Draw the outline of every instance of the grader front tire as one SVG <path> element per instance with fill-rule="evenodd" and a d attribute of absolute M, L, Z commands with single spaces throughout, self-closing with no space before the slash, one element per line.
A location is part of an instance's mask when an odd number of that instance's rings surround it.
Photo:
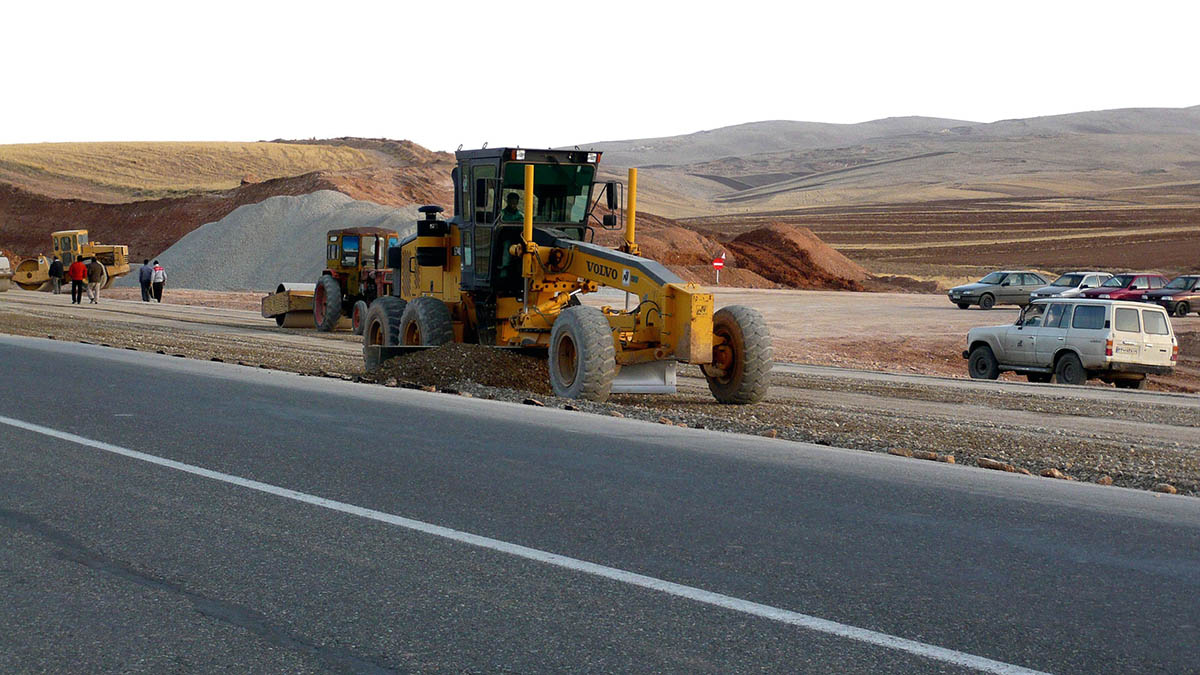
<path fill-rule="evenodd" d="M 425 345 L 438 346 L 452 342 L 454 338 L 452 317 L 446 304 L 434 297 L 422 296 L 413 299 L 408 303 L 400 322 L 400 345 Z"/>
<path fill-rule="evenodd" d="M 611 326 L 607 318 L 599 309 L 583 306 L 572 306 L 563 310 L 553 324 L 549 349 L 549 366 L 551 387 L 556 396 L 602 402 L 608 399 L 616 373 L 615 350 Z"/>
<path fill-rule="evenodd" d="M 363 324 L 364 366 L 367 372 L 376 368 L 381 364 L 376 360 L 372 360 L 371 352 L 365 348 L 372 346 L 395 346 L 399 344 L 400 328 L 400 322 L 406 308 L 406 302 L 398 297 L 386 296 L 377 299 L 369 305 Z"/>
<path fill-rule="evenodd" d="M 770 382 L 770 373 L 773 363 L 773 351 L 770 335 L 764 319 L 758 311 L 744 306 L 730 306 L 717 311 L 713 317 L 714 346 L 713 351 L 713 363 L 702 366 L 711 392 L 718 402 L 728 404 L 750 404 L 759 402 L 766 395 Z"/>

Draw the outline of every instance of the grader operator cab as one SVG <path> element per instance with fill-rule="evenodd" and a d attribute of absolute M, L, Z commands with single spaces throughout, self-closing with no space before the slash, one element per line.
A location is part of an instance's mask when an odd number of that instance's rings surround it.
<path fill-rule="evenodd" d="M 636 242 L 636 169 L 630 170 L 624 214 L 625 236 L 619 251 L 594 244 L 594 227 L 619 228 L 621 183 L 595 183 L 599 152 L 504 148 L 456 152 L 458 166 L 453 172 L 455 217 L 448 221 L 440 219 L 441 206 L 425 206 L 416 233 L 388 250 L 388 266 L 394 270 L 392 294 L 377 299 L 369 306 L 364 332 L 364 356 L 368 369 L 412 347 L 462 342 L 548 351 L 551 386 L 558 396 L 603 401 L 613 392 L 674 393 L 676 362 L 699 364 L 716 399 L 725 403 L 754 403 L 766 393 L 772 361 L 771 339 L 761 315 L 751 308 L 736 306 L 713 312 L 713 296 L 684 281 L 657 262 L 639 257 Z M 625 292 L 625 308 L 584 306 L 577 295 L 598 291 L 602 286 Z M 593 212 L 603 197 L 611 213 L 599 220 Z"/>
<path fill-rule="evenodd" d="M 119 277 L 129 273 L 128 247 L 123 245 L 107 245 L 91 242 L 88 238 L 88 231 L 80 229 L 52 232 L 51 237 L 54 254 L 62 261 L 64 272 L 62 279 L 66 280 L 66 269 L 77 259 L 85 260 L 94 257 L 103 264 L 106 273 L 101 288 L 108 288 Z M 50 290 L 50 273 L 51 257 L 42 255 L 21 262 L 14 271 L 13 280 L 22 289 L 33 291 L 40 290 Z"/>
<path fill-rule="evenodd" d="M 392 271 L 386 267 L 387 249 L 399 243 L 399 233 L 381 228 L 362 227 L 332 230 L 326 236 L 326 266 L 313 290 L 313 317 L 316 329 L 327 332 L 334 330 L 342 316 L 349 316 L 354 333 L 360 335 L 368 305 L 377 298 L 391 294 Z"/>

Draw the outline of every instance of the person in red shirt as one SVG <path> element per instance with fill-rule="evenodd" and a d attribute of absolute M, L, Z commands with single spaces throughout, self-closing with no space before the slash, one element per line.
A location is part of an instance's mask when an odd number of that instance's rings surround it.
<path fill-rule="evenodd" d="M 72 284 L 72 304 L 80 304 L 84 293 L 88 276 L 88 267 L 80 260 L 76 259 L 68 269 L 68 275 Z"/>

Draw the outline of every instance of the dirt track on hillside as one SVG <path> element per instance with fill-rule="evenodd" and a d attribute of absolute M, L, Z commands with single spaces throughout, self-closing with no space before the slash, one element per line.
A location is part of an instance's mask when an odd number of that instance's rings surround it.
<path fill-rule="evenodd" d="M 695 427 L 754 434 L 856 449 L 947 460 L 973 465 L 990 459 L 1033 474 L 1054 470 L 1076 479 L 1149 489 L 1166 482 L 1184 494 L 1200 494 L 1200 406 L 1194 397 L 1108 389 L 964 382 L 988 387 L 985 392 L 918 377 L 888 383 L 855 371 L 778 372 L 767 400 L 755 406 L 722 406 L 713 401 L 697 368 L 683 367 L 678 394 L 671 396 L 618 395 L 603 404 L 564 400 L 545 395 L 544 381 L 506 389 L 480 385 L 476 376 L 456 383 L 408 381 L 437 371 L 435 364 L 369 378 L 390 386 L 410 386 L 521 402 L 532 397 L 539 404 Z M 252 310 L 118 300 L 110 293 L 99 306 L 71 306 L 67 297 L 17 291 L 0 294 L 0 332 L 75 341 L 345 379 L 363 379 L 360 341 L 348 332 L 322 334 L 307 330 L 281 330 Z M 875 353 L 890 370 L 926 373 L 952 369 L 962 375 L 962 361 L 942 352 L 961 339 L 962 325 L 1011 318 L 1013 311 L 967 312 L 930 306 L 931 296 L 731 290 L 718 292 L 718 305 L 740 303 L 762 308 L 775 334 L 778 360 L 847 363 L 838 353 L 843 348 L 865 358 L 858 343 L 867 333 L 881 337 Z M 940 336 L 925 347 L 914 347 L 913 330 L 932 330 L 919 316 L 937 316 Z M 897 304 L 889 313 L 855 311 L 873 298 Z M 177 290 L 167 296 L 199 303 L 215 302 L 202 294 Z M 913 341 L 908 352 L 881 338 L 889 333 L 894 340 Z M 543 372 L 544 365 L 531 363 L 524 377 Z M 486 354 L 472 364 L 485 371 L 490 362 Z M 249 294 L 237 301 L 245 305 L 257 296 Z M 920 353 L 935 359 L 923 364 Z"/>

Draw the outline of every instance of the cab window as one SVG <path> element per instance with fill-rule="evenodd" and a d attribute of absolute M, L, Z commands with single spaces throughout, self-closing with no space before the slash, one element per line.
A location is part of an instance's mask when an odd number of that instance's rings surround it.
<path fill-rule="evenodd" d="M 1018 325 L 1030 327 L 1035 327 L 1041 325 L 1041 321 L 1045 306 L 1043 305 L 1028 305 L 1018 321 Z"/>
<path fill-rule="evenodd" d="M 1142 317 L 1146 334 L 1161 335 L 1169 335 L 1169 328 L 1165 313 L 1151 310 L 1142 310 Z"/>
<path fill-rule="evenodd" d="M 1138 310 L 1127 308 L 1118 308 L 1116 311 L 1115 324 L 1115 329 L 1119 331 L 1128 332 L 1140 332 L 1140 324 L 1138 316 Z"/>
<path fill-rule="evenodd" d="M 480 180 L 484 181 L 484 188 L 482 194 L 477 192 L 473 195 L 475 223 L 492 224 L 496 215 L 496 182 L 497 168 L 489 163 L 472 167 L 472 184 L 475 190 L 479 190 Z M 475 248 L 479 248 L 478 241 Z"/>
<path fill-rule="evenodd" d="M 1049 328 L 1059 328 L 1065 315 L 1068 305 L 1060 303 L 1056 303 L 1048 305 L 1042 325 Z"/>
<path fill-rule="evenodd" d="M 1075 308 L 1072 320 L 1071 327 L 1075 329 L 1085 329 L 1089 330 L 1100 329 L 1104 328 L 1105 314 L 1105 307 L 1094 305 L 1080 305 Z"/>
<path fill-rule="evenodd" d="M 347 267 L 357 266 L 359 250 L 359 238 L 356 236 L 343 236 L 341 250 L 342 250 L 341 261 L 341 265 Z"/>

